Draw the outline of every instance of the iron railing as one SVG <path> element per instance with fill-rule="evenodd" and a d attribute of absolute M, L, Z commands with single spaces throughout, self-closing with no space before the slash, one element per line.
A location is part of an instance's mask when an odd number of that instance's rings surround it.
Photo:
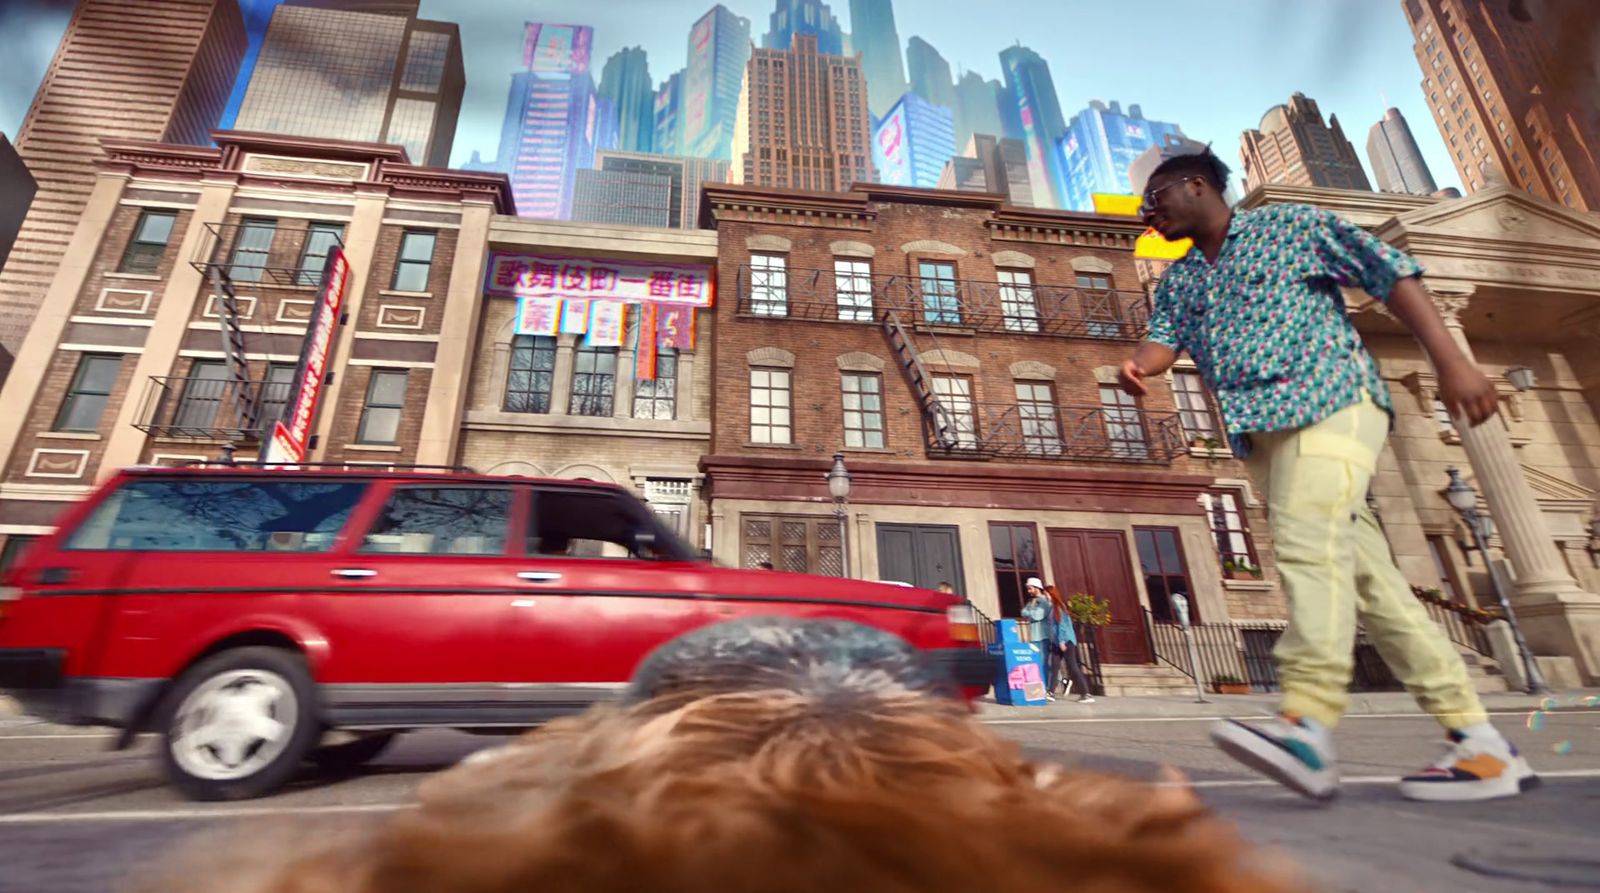
<path fill-rule="evenodd" d="M 1147 639 L 1158 662 L 1172 667 L 1209 688 L 1221 675 L 1246 681 L 1254 692 L 1270 692 L 1280 690 L 1280 684 L 1272 651 L 1288 623 L 1267 621 L 1191 625 L 1199 667 L 1191 659 L 1182 627 L 1176 623 L 1156 618 L 1146 609 Z M 1402 687 L 1362 630 L 1357 636 L 1354 651 L 1354 667 L 1350 691 L 1397 691 Z"/>
<path fill-rule="evenodd" d="M 965 279 L 930 279 L 901 275 L 853 275 L 818 269 L 768 270 L 742 265 L 736 273 L 737 313 L 754 317 L 874 323 L 890 310 L 898 311 L 909 326 L 921 330 L 950 330 L 1004 334 L 1029 334 L 1135 342 L 1144 336 L 1149 324 L 1148 298 L 1140 291 L 1035 284 L 1021 285 Z"/>
<path fill-rule="evenodd" d="M 217 271 L 237 289 L 266 284 L 281 286 L 319 286 L 323 279 L 327 257 L 333 248 L 342 248 L 342 228 L 337 231 L 331 226 L 315 226 L 306 230 L 281 230 L 274 221 L 263 220 L 236 224 L 207 223 L 188 263 L 205 275 Z"/>
<path fill-rule="evenodd" d="M 944 458 L 1066 459 L 1139 464 L 1169 464 L 1188 451 L 1179 413 L 1160 413 L 1128 408 L 1109 409 L 1041 404 L 957 403 L 947 398 L 939 398 L 955 430 L 928 431 L 929 455 Z"/>
<path fill-rule="evenodd" d="M 1443 595 L 1414 586 L 1413 593 L 1427 608 L 1431 617 L 1446 633 L 1452 643 L 1469 649 L 1480 655 L 1493 656 L 1485 626 L 1497 615 L 1487 612 L 1477 611 L 1446 599 Z"/>
<path fill-rule="evenodd" d="M 146 388 L 135 427 L 153 436 L 171 439 L 255 441 L 267 436 L 290 397 L 292 381 L 237 381 L 231 378 L 191 377 L 152 377 Z"/>

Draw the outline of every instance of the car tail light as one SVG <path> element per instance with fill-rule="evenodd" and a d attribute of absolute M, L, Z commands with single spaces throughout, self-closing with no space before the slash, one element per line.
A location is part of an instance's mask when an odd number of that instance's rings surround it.
<path fill-rule="evenodd" d="M 969 603 L 962 603 L 951 606 L 947 611 L 947 616 L 949 621 L 951 636 L 955 641 L 976 643 L 980 641 L 978 622 L 978 615 L 975 607 Z"/>

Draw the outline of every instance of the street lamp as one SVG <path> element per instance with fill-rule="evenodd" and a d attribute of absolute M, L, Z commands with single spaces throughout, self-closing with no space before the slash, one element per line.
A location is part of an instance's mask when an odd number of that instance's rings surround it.
<path fill-rule="evenodd" d="M 1511 629 L 1515 643 L 1524 664 L 1527 682 L 1527 692 L 1531 694 L 1544 694 L 1550 692 L 1540 672 L 1535 658 L 1521 630 L 1504 587 L 1488 559 L 1487 532 L 1489 517 L 1477 509 L 1478 496 L 1475 490 L 1463 481 L 1457 468 L 1451 466 L 1447 471 L 1450 482 L 1444 494 L 1448 503 L 1460 516 L 1474 539 L 1478 551 L 1484 556 L 1485 566 L 1503 615 Z"/>
<path fill-rule="evenodd" d="M 852 478 L 845 465 L 843 453 L 834 453 L 832 469 L 825 476 L 830 494 L 834 503 L 834 512 L 839 530 L 843 576 L 850 577 L 850 558 L 848 545 L 847 512 L 848 501 L 852 488 Z"/>
<path fill-rule="evenodd" d="M 1505 378 L 1517 392 L 1527 392 L 1536 385 L 1536 376 L 1534 370 L 1526 366 L 1518 365 L 1506 369 L 1504 373 Z"/>

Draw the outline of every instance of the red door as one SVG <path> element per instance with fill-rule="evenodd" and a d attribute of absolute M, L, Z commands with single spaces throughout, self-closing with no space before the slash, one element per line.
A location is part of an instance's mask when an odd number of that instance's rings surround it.
<path fill-rule="evenodd" d="M 1122 532 L 1110 530 L 1083 530 L 1051 529 L 1047 531 L 1055 583 L 1065 597 L 1083 591 L 1110 603 L 1111 621 L 1099 630 L 1102 663 L 1119 664 L 1145 664 L 1153 662 L 1145 627 L 1144 612 L 1132 574 L 1126 539 Z"/>

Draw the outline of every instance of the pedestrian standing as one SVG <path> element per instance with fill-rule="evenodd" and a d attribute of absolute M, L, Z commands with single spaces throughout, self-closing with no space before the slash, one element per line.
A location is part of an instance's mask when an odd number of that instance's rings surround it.
<path fill-rule="evenodd" d="M 1400 782 L 1400 793 L 1410 799 L 1462 801 L 1512 796 L 1538 783 L 1526 761 L 1490 722 L 1461 659 L 1397 569 L 1382 531 L 1364 499 L 1392 420 L 1389 387 L 1348 316 L 1341 288 L 1364 288 L 1425 346 L 1437 374 L 1439 398 L 1457 421 L 1477 426 L 1497 414 L 1495 385 L 1460 351 L 1420 282 L 1421 265 L 1350 222 L 1312 206 L 1288 204 L 1234 211 L 1223 198 L 1229 170 L 1210 150 L 1166 159 L 1151 175 L 1142 199 L 1145 221 L 1168 239 L 1193 238 L 1194 248 L 1165 272 L 1154 296 L 1148 339 L 1121 368 L 1121 386 L 1135 397 L 1147 394 L 1146 379 L 1167 372 L 1180 352 L 1188 351 L 1221 407 L 1233 447 L 1264 495 L 1291 620 L 1274 651 L 1283 690 L 1279 718 L 1257 723 L 1219 722 L 1211 736 L 1228 755 L 1312 798 L 1331 799 L 1339 785 L 1331 731 L 1347 708 L 1358 619 L 1395 675 L 1447 732 L 1447 750 L 1437 762 Z"/>
<path fill-rule="evenodd" d="M 1028 597 L 1022 609 L 1022 618 L 1028 622 L 1026 639 L 1040 650 L 1047 697 L 1049 701 L 1055 701 L 1056 650 L 1053 638 L 1055 633 L 1054 605 L 1046 591 L 1044 582 L 1039 577 L 1030 577 L 1025 582 L 1025 590 Z"/>
<path fill-rule="evenodd" d="M 1055 585 L 1047 585 L 1046 591 L 1054 607 L 1055 629 L 1052 640 L 1055 657 L 1055 673 L 1051 681 L 1051 694 L 1055 691 L 1063 671 L 1079 693 L 1076 701 L 1082 703 L 1093 703 L 1095 700 L 1082 667 L 1075 623 L 1068 610 L 1066 602 Z"/>

